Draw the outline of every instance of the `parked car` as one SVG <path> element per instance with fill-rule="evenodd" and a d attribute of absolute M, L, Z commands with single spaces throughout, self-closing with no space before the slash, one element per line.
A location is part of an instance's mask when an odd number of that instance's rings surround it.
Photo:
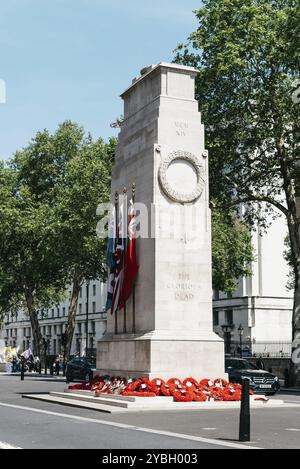
<path fill-rule="evenodd" d="M 264 370 L 259 370 L 256 366 L 244 359 L 234 358 L 225 358 L 225 370 L 229 376 L 229 380 L 233 383 L 237 383 L 242 384 L 242 378 L 249 378 L 249 384 L 251 389 L 256 393 L 263 393 L 269 395 L 273 395 L 277 393 L 280 388 L 279 380 L 278 377 Z"/>
<path fill-rule="evenodd" d="M 76 357 L 67 363 L 66 374 L 66 378 L 67 382 L 72 382 L 73 380 L 88 381 L 92 379 L 94 371 L 96 371 L 96 363 L 95 359 L 91 358 L 83 357 Z"/>

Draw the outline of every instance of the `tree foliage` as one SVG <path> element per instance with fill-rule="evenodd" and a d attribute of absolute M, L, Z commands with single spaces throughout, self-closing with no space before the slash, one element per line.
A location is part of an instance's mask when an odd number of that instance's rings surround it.
<path fill-rule="evenodd" d="M 248 226 L 238 219 L 235 212 L 226 211 L 215 209 L 212 212 L 212 256 L 213 274 L 212 279 L 214 288 L 229 293 L 233 293 L 237 286 L 237 280 L 242 276 L 251 275 L 251 263 L 254 259 L 253 251 L 251 243 L 251 235 Z"/>
<path fill-rule="evenodd" d="M 4 242 L 8 241 L 7 247 L 8 261 L 0 263 L 7 276 L 10 271 L 9 266 L 13 266 L 8 286 L 12 292 L 10 296 L 13 300 L 24 299 L 24 291 L 21 287 L 22 280 L 17 282 L 16 288 L 11 289 L 19 271 L 21 280 L 26 277 L 30 292 L 32 306 L 27 308 L 31 317 L 36 316 L 35 310 L 38 306 L 47 304 L 48 300 L 57 301 L 56 290 L 61 291 L 69 284 L 73 284 L 67 330 L 67 353 L 70 348 L 74 331 L 75 317 L 80 287 L 84 279 L 103 278 L 106 245 L 104 240 L 98 238 L 96 232 L 97 219 L 96 210 L 99 203 L 109 200 L 110 192 L 110 175 L 114 152 L 115 142 L 112 138 L 107 144 L 101 139 L 94 141 L 90 135 L 85 135 L 83 128 L 70 121 L 65 121 L 52 135 L 46 130 L 39 132 L 26 148 L 17 152 L 5 174 L 12 174 L 15 182 L 15 188 L 8 199 L 8 203 L 17 204 L 18 213 L 10 213 L 10 218 L 7 222 L 10 231 L 3 232 Z M 23 232 L 21 240 L 15 235 L 16 219 Z M 35 326 L 34 331 L 36 343 L 41 343 L 42 337 Z M 39 291 L 34 283 L 35 277 L 44 281 Z M 18 259 L 23 255 L 23 263 L 19 265 L 11 253 L 16 253 Z M 17 246 L 23 246 L 25 251 L 20 250 Z"/>
<path fill-rule="evenodd" d="M 296 194 L 299 183 L 297 164 L 299 157 L 299 144 L 300 106 L 293 96 L 295 80 L 300 77 L 300 5 L 298 0 L 204 0 L 203 5 L 196 13 L 200 26 L 190 37 L 186 45 L 180 45 L 176 52 L 176 61 L 199 68 L 197 97 L 206 127 L 207 146 L 210 154 L 210 171 L 212 196 L 216 199 L 220 208 L 243 202 L 247 204 L 246 218 L 249 223 L 259 222 L 260 227 L 267 227 L 271 217 L 283 213 L 287 220 L 295 281 L 293 330 L 295 339 L 300 338 L 300 216 L 297 206 Z"/>

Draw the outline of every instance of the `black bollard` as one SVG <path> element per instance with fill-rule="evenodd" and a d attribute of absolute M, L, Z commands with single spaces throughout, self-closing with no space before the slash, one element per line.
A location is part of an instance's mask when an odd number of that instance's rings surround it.
<path fill-rule="evenodd" d="M 41 366 L 41 362 L 39 362 L 38 369 L 38 373 L 41 374 L 41 370 L 42 370 Z"/>
<path fill-rule="evenodd" d="M 287 367 L 284 371 L 284 384 L 285 388 L 288 388 L 290 384 L 289 370 Z"/>
<path fill-rule="evenodd" d="M 250 390 L 249 383 L 249 379 L 242 379 L 242 394 L 241 401 L 240 416 L 239 437 L 239 441 L 250 441 L 250 396 L 249 392 Z"/>
<path fill-rule="evenodd" d="M 24 362 L 22 359 L 21 364 L 21 373 L 20 377 L 21 375 L 21 379 L 23 382 L 24 378 Z"/>

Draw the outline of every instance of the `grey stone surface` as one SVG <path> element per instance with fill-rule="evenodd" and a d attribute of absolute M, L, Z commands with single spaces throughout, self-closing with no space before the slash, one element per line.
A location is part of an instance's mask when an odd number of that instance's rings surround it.
<path fill-rule="evenodd" d="M 139 271 L 136 287 L 136 333 L 132 335 L 132 298 L 127 302 L 127 333 L 123 334 L 123 311 L 118 312 L 118 334 L 115 334 L 115 317 L 109 314 L 107 332 L 97 346 L 97 367 L 101 373 L 168 378 L 174 376 L 181 378 L 193 375 L 197 378 L 224 376 L 224 343 L 212 330 L 211 240 L 208 182 L 208 159 L 204 144 L 204 130 L 197 102 L 194 98 L 196 70 L 175 64 L 161 63 L 146 70 L 123 94 L 125 119 L 120 132 L 115 164 L 112 175 L 112 202 L 116 191 L 121 194 L 126 186 L 130 199 L 132 182 L 136 184 L 136 202 L 144 204 L 151 214 L 151 204 L 155 205 L 155 220 L 152 224 L 152 237 L 137 239 Z"/>

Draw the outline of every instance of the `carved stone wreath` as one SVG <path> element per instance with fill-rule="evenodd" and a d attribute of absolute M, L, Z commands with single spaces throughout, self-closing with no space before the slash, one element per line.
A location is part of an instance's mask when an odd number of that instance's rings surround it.
<path fill-rule="evenodd" d="M 204 182 L 202 177 L 202 173 L 203 167 L 200 162 L 198 158 L 193 154 L 189 152 L 185 151 L 178 150 L 171 153 L 163 160 L 159 168 L 158 175 L 159 181 L 164 192 L 168 197 L 174 201 L 182 203 L 187 203 L 192 202 L 200 197 L 203 191 L 204 187 Z M 183 193 L 179 192 L 172 188 L 167 179 L 167 171 L 169 167 L 172 162 L 179 159 L 186 161 L 190 163 L 193 167 L 196 173 L 197 179 L 196 185 L 193 190 L 189 193 Z"/>

